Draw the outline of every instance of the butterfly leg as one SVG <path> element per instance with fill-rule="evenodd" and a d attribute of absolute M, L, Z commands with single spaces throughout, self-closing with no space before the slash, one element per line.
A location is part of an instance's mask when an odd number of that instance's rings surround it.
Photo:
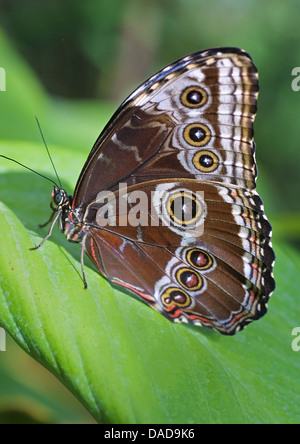
<path fill-rule="evenodd" d="M 45 238 L 40 242 L 40 244 L 35 247 L 29 249 L 31 250 L 31 251 L 39 249 L 45 242 L 49 237 L 51 237 L 54 226 L 58 219 L 61 214 L 62 211 L 58 211 L 54 219 L 51 224 L 49 231 Z"/>
<path fill-rule="evenodd" d="M 85 251 L 84 242 L 81 242 L 81 264 L 82 274 L 82 278 L 84 285 L 84 289 L 87 289 L 87 283 L 85 275 L 84 262 L 84 255 Z"/>
<path fill-rule="evenodd" d="M 55 212 L 56 211 L 52 211 L 50 218 L 44 223 L 43 224 L 39 224 L 39 227 L 42 228 L 46 227 L 48 224 L 52 222 Z"/>

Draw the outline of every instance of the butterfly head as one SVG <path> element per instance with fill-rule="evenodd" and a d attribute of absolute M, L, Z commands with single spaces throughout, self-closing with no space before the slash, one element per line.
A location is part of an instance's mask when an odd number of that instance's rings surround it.
<path fill-rule="evenodd" d="M 52 191 L 51 200 L 51 204 L 50 204 L 53 211 L 58 211 L 67 206 L 69 206 L 70 202 L 70 198 L 67 194 L 65 190 L 54 186 Z"/>

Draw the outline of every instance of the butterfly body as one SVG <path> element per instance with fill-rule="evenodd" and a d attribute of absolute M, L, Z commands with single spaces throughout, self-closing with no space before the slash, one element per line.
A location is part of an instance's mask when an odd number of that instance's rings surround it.
<path fill-rule="evenodd" d="M 61 229 L 71 242 L 81 242 L 82 252 L 86 252 L 103 276 L 130 291 L 171 320 L 212 327 L 224 334 L 233 334 L 265 314 L 268 300 L 275 287 L 272 271 L 275 257 L 271 245 L 271 227 L 264 213 L 263 204 L 254 187 L 257 174 L 253 128 L 258 90 L 257 72 L 250 57 L 242 50 L 234 48 L 219 48 L 200 52 L 184 58 L 165 68 L 147 81 L 125 100 L 97 140 L 85 164 L 78 180 L 73 198 L 68 197 L 64 190 L 54 189 L 52 195 L 52 207 L 57 213 Z M 142 207 L 137 204 L 138 199 L 145 199 Z"/>

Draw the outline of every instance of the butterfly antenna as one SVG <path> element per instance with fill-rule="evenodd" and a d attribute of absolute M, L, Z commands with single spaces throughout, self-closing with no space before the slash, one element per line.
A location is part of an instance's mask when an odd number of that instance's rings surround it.
<path fill-rule="evenodd" d="M 62 187 L 58 174 L 51 156 L 46 142 L 44 136 L 38 119 L 36 115 L 35 117 L 41 136 L 43 141 L 49 158 L 56 176 L 57 179 L 60 186 L 59 188 L 63 188 Z"/>
<path fill-rule="evenodd" d="M 51 179 L 38 172 L 23 164 L 17 161 L 16 160 L 3 155 L 0 155 L 0 157 L 1 157 L 7 160 L 14 162 L 19 165 L 30 171 L 51 182 L 57 187 L 57 184 Z"/>

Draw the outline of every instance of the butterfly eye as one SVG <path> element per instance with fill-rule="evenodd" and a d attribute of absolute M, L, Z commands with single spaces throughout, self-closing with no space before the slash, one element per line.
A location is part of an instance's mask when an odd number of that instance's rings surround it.
<path fill-rule="evenodd" d="M 167 205 L 167 209 L 169 214 L 172 221 L 180 225 L 187 226 L 197 221 L 201 215 L 203 211 L 202 205 L 193 192 L 188 194 L 180 191 L 172 196 L 170 198 Z"/>
<path fill-rule="evenodd" d="M 181 103 L 185 106 L 191 108 L 197 108 L 203 106 L 207 101 L 208 97 L 206 92 L 203 88 L 196 86 L 193 86 L 186 88 L 183 92 L 181 96 Z"/>
<path fill-rule="evenodd" d="M 206 252 L 200 249 L 193 249 L 188 251 L 187 256 L 187 260 L 189 264 L 196 268 L 200 270 L 206 270 L 210 269 L 213 265 L 213 260 L 211 256 Z"/>
<path fill-rule="evenodd" d="M 171 287 L 166 290 L 161 296 L 161 300 L 163 304 L 166 308 L 170 308 L 174 305 L 175 305 L 182 308 L 189 306 L 191 302 L 189 295 L 185 292 L 175 287 Z"/>
<path fill-rule="evenodd" d="M 58 192 L 54 194 L 52 198 L 52 203 L 53 201 L 54 206 L 58 206 L 62 203 L 63 199 L 63 195 L 60 193 Z"/>
<path fill-rule="evenodd" d="M 185 140 L 189 145 L 193 146 L 198 147 L 206 145 L 209 141 L 211 137 L 211 134 L 209 128 L 205 125 L 198 123 L 194 123 L 196 124 L 191 124 L 186 127 L 183 134 Z"/>
<path fill-rule="evenodd" d="M 177 280 L 181 286 L 182 286 L 187 289 L 192 290 L 199 290 L 203 285 L 203 281 L 200 275 L 191 269 L 187 268 L 181 268 L 177 271 L 176 276 Z"/>
<path fill-rule="evenodd" d="M 198 151 L 200 152 L 196 153 L 193 159 L 193 163 L 196 168 L 200 171 L 205 172 L 212 172 L 218 168 L 219 164 L 219 160 L 217 156 L 213 153 L 209 151 Z"/>

